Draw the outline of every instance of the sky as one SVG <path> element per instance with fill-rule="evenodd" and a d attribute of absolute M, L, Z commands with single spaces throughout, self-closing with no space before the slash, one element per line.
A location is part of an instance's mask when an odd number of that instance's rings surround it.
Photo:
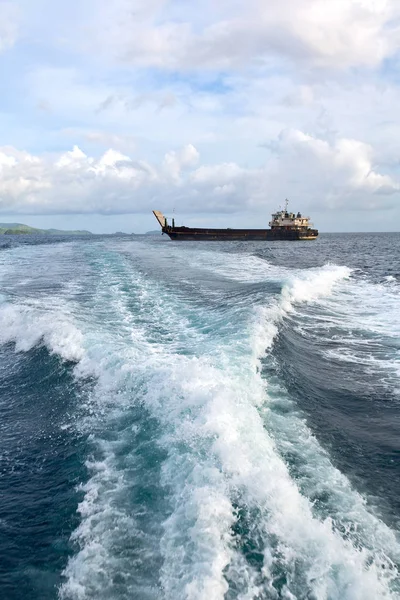
<path fill-rule="evenodd" d="M 400 0 L 153 0 L 0 0 L 0 222 L 20 222 L 39 227 L 88 229 L 96 233 L 129 232 L 142 233 L 158 226 L 151 212 L 154 208 L 174 217 L 178 225 L 267 227 L 270 216 L 288 197 L 291 210 L 308 214 L 319 231 L 399 231 L 400 215 Z"/>

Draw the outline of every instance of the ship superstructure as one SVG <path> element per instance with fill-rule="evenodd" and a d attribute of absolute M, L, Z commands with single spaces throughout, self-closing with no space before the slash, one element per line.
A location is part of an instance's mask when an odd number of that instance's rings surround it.
<path fill-rule="evenodd" d="M 284 209 L 272 214 L 272 218 L 269 224 L 271 229 L 234 229 L 194 228 L 175 225 L 175 219 L 169 224 L 167 218 L 159 211 L 153 209 L 153 213 L 161 226 L 162 232 L 167 234 L 172 240 L 213 240 L 217 241 L 228 240 L 261 240 L 269 241 L 280 240 L 315 240 L 318 236 L 318 231 L 312 227 L 309 217 L 302 216 L 299 211 L 297 214 L 288 212 L 288 201 L 286 200 Z"/>
<path fill-rule="evenodd" d="M 310 217 L 305 217 L 299 212 L 296 214 L 288 211 L 288 201 L 286 198 L 285 203 L 285 209 L 272 214 L 272 218 L 268 225 L 272 228 L 270 229 L 280 228 L 287 229 L 287 228 L 305 231 L 312 230 L 312 225 L 310 222 Z"/>

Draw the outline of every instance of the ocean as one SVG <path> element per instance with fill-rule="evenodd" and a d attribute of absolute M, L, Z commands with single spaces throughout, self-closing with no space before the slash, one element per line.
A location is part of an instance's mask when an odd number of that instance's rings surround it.
<path fill-rule="evenodd" d="M 400 234 L 323 234 L 316 242 L 172 242 L 160 236 L 62 238 L 22 236 L 0 237 L 0 597 L 4 600 L 367 600 L 400 599 Z"/>

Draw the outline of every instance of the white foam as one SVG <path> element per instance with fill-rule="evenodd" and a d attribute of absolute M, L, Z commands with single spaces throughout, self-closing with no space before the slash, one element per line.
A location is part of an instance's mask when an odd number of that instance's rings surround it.
<path fill-rule="evenodd" d="M 66 243 L 61 245 L 43 245 L 17 247 L 0 256 L 0 279 L 4 292 L 0 297 L 0 343 L 15 342 L 16 352 L 25 352 L 40 344 L 44 344 L 51 353 L 59 355 L 63 360 L 78 362 L 84 357 L 83 338 L 74 316 L 76 308 L 68 296 L 74 293 L 76 281 L 71 273 L 71 264 L 77 258 L 73 255 L 74 243 Z M 42 282 L 45 293 L 36 296 L 34 283 Z"/>
<path fill-rule="evenodd" d="M 349 278 L 352 270 L 344 266 L 326 265 L 320 268 L 298 271 L 295 275 L 290 277 L 287 283 L 284 285 L 282 294 L 284 303 L 284 307 L 289 311 L 292 307 L 293 303 L 306 302 L 311 302 L 330 295 L 337 284 L 342 281 Z"/>
<path fill-rule="evenodd" d="M 398 575 L 389 558 L 399 552 L 394 534 L 371 514 L 340 473 L 335 471 L 325 456 L 319 477 L 329 476 L 333 488 L 338 477 L 344 497 L 355 501 L 356 525 L 374 533 L 375 537 L 370 547 L 356 544 L 356 539 L 341 534 L 330 518 L 323 520 L 314 513 L 312 503 L 299 491 L 265 426 L 269 410 L 259 413 L 268 401 L 265 385 L 257 368 L 259 358 L 273 342 L 279 320 L 299 303 L 314 302 L 329 296 L 336 285 L 348 277 L 349 269 L 329 266 L 287 276 L 280 298 L 267 307 L 247 309 L 248 323 L 247 344 L 232 342 L 230 335 L 212 351 L 209 341 L 218 334 L 211 326 L 215 315 L 203 315 L 199 309 L 181 305 L 147 281 L 135 282 L 144 289 L 140 301 L 152 305 L 152 318 L 138 328 L 121 289 L 113 288 L 114 301 L 109 302 L 108 310 L 119 320 L 118 334 L 96 330 L 82 363 L 100 378 L 92 410 L 102 418 L 124 412 L 133 401 L 143 403 L 160 424 L 164 435 L 158 442 L 168 453 L 162 470 L 163 483 L 170 491 L 171 514 L 166 521 L 160 547 L 165 561 L 160 575 L 163 599 L 222 600 L 227 590 L 226 571 L 234 579 L 237 575 L 238 598 L 249 600 L 271 585 L 271 573 L 275 565 L 286 572 L 287 582 L 282 592 L 287 597 L 297 597 L 300 568 L 304 595 L 308 593 L 319 599 L 362 600 L 397 597 L 390 590 L 391 581 Z M 76 535 L 82 548 L 66 569 L 68 580 L 61 593 L 67 598 L 104 597 L 102 589 L 90 576 L 112 563 L 112 550 L 107 527 L 117 492 L 105 493 L 104 482 L 113 476 L 121 487 L 112 447 L 107 446 L 106 460 L 115 474 L 96 469 L 85 489 L 86 497 L 81 507 L 82 523 Z M 265 541 L 263 583 L 256 583 L 255 570 L 240 557 L 240 540 L 234 539 L 231 528 L 236 519 L 234 497 L 259 514 L 255 528 Z M 166 308 L 178 338 L 190 346 L 198 334 L 192 332 L 194 316 L 201 322 L 208 317 L 211 333 L 197 349 L 197 356 L 185 356 L 176 352 L 175 342 L 154 345 L 148 341 L 152 321 L 163 317 Z M 125 516 L 114 513 L 116 530 L 126 527 Z M 276 537 L 278 547 L 274 550 L 266 540 Z M 319 452 L 315 440 L 310 456 Z M 240 307 L 241 319 L 247 308 Z M 114 596 L 110 587 L 108 599 Z"/>
<path fill-rule="evenodd" d="M 116 581 L 120 581 L 129 597 L 138 597 L 138 594 L 147 600 L 159 598 L 156 590 L 146 590 L 137 586 L 131 576 L 135 561 L 139 562 L 140 553 L 146 560 L 146 553 L 150 554 L 155 543 L 150 533 L 145 536 L 138 527 L 134 508 L 129 510 L 121 498 L 128 493 L 132 482 L 126 481 L 125 473 L 117 467 L 111 444 L 105 450 L 105 458 L 101 461 L 87 461 L 87 467 L 91 475 L 88 482 L 81 488 L 85 495 L 78 509 L 81 519 L 81 523 L 72 536 L 72 541 L 80 545 L 80 552 L 68 562 L 65 572 L 67 583 L 60 589 L 60 597 L 84 600 L 88 598 L 104 599 L 113 598 L 115 594 Z M 124 552 L 125 548 L 136 548 L 135 552 Z"/>
<path fill-rule="evenodd" d="M 275 534 L 279 540 L 281 558 L 289 575 L 295 577 L 295 564 L 300 560 L 308 574 L 309 585 L 317 598 L 365 598 L 390 597 L 385 580 L 394 576 L 390 563 L 364 549 L 359 550 L 335 532 L 329 519 L 322 522 L 313 516 L 311 504 L 299 492 L 266 432 L 256 407 L 263 402 L 264 389 L 261 381 L 256 382 L 245 377 L 241 385 L 233 373 L 224 376 L 199 361 L 191 362 L 179 370 L 180 376 L 175 372 L 173 388 L 165 373 L 147 401 L 154 404 L 153 410 L 162 420 L 164 427 L 173 427 L 173 437 L 168 438 L 167 448 L 188 439 L 191 445 L 209 440 L 208 461 L 219 466 L 230 489 L 241 490 L 244 502 L 257 508 L 263 516 L 258 526 L 265 536 Z M 164 538 L 164 547 L 168 548 L 163 572 L 165 589 L 173 590 L 166 598 L 175 598 L 184 580 L 181 571 L 170 557 L 174 556 L 173 547 L 178 551 L 187 532 L 187 503 L 195 511 L 196 502 L 184 498 L 188 477 L 186 472 L 177 471 L 173 480 L 179 503 L 173 518 L 174 528 L 169 521 Z M 191 589 L 198 591 L 190 597 L 200 599 L 205 581 L 204 568 L 213 564 L 212 553 L 219 548 L 217 565 L 224 566 L 226 559 L 226 549 L 215 544 L 203 546 L 210 561 L 200 560 L 202 553 L 197 551 L 195 562 L 185 568 L 185 576 L 191 579 Z M 370 517 L 384 532 L 383 539 L 376 539 L 377 544 L 390 544 L 390 548 L 396 548 L 396 538 L 378 520 Z M 215 498 L 214 514 L 218 516 L 218 508 L 225 505 L 219 494 L 214 498 L 208 494 L 211 505 Z M 223 591 L 213 579 L 215 594 L 210 593 L 212 599 L 223 598 Z M 193 527 L 203 529 L 206 525 L 198 514 Z M 220 540 L 228 541 L 226 528 L 216 532 Z M 192 412 L 189 424 L 182 417 L 189 406 Z M 180 549 L 178 567 L 186 557 L 187 550 Z M 199 489 L 189 485 L 192 495 Z M 216 482 L 222 477 L 216 470 Z M 197 464 L 203 474 L 205 466 Z M 169 469 L 167 481 L 172 481 Z M 161 380 L 166 382 L 163 392 Z M 206 513 L 211 512 L 206 503 Z M 211 518 L 207 526 L 212 528 Z M 369 516 L 365 507 L 360 507 Z M 231 517 L 228 509 L 225 514 Z M 351 592 L 345 592 L 347 586 Z"/>
<path fill-rule="evenodd" d="M 332 293 L 336 285 L 350 277 L 351 270 L 346 267 L 327 265 L 321 268 L 304 271 L 297 271 L 291 275 L 286 275 L 282 287 L 281 294 L 267 305 L 255 307 L 253 311 L 252 342 L 253 357 L 257 364 L 260 358 L 266 354 L 271 348 L 278 331 L 278 327 L 283 318 L 297 310 L 299 304 L 314 302 L 327 297 Z"/>
<path fill-rule="evenodd" d="M 290 270 L 284 267 L 275 265 L 266 260 L 250 254 L 236 254 L 220 252 L 209 252 L 199 251 L 191 261 L 198 268 L 209 270 L 231 280 L 240 282 L 253 283 L 260 283 L 266 281 L 277 280 L 281 280 L 285 273 L 289 274 Z"/>
<path fill-rule="evenodd" d="M 254 600 L 267 592 L 278 597 L 272 581 L 277 568 L 287 580 L 279 594 L 287 598 L 311 596 L 319 600 L 368 600 L 398 598 L 398 573 L 392 562 L 399 558 L 399 547 L 393 532 L 373 515 L 342 474 L 335 470 L 302 421 L 294 414 L 282 425 L 274 421 L 268 408 L 273 388 L 260 377 L 260 359 L 272 345 L 281 319 L 308 304 L 330 302 L 331 296 L 347 301 L 349 269 L 332 265 L 303 271 L 281 270 L 257 258 L 210 253 L 200 259 L 203 267 L 240 282 L 282 281 L 282 292 L 274 299 L 256 307 L 237 301 L 219 312 L 191 304 L 120 262 L 99 264 L 98 291 L 83 311 L 63 302 L 0 305 L 0 342 L 15 341 L 17 351 L 26 351 L 40 343 L 67 360 L 77 360 L 76 377 L 96 376 L 97 386 L 86 407 L 87 416 L 76 426 L 90 434 L 99 457 L 88 462 L 89 479 L 82 489 L 85 496 L 79 507 L 81 521 L 72 538 L 80 548 L 65 568 L 66 581 L 59 594 L 67 600 L 111 600 L 122 596 L 170 600 L 224 600 L 230 582 L 235 584 L 237 599 Z M 132 444 L 136 433 L 119 425 L 134 406 L 143 406 L 159 425 L 163 436 L 151 442 L 166 451 L 160 482 L 168 492 L 169 516 L 164 520 L 162 540 L 140 527 L 140 509 L 127 503 L 132 477 L 142 477 L 133 445 L 129 462 L 119 462 L 119 443 Z M 315 510 L 311 500 L 292 478 L 268 429 L 272 429 L 302 454 L 314 478 L 310 487 L 326 486 L 335 498 L 330 515 L 325 518 Z M 256 540 L 263 540 L 263 567 L 258 571 L 248 563 L 241 549 L 243 540 L 232 532 L 238 519 L 235 504 L 240 503 L 256 516 L 251 528 Z M 139 579 L 145 566 L 159 552 L 164 560 L 159 582 Z M 336 525 L 351 508 L 346 532 Z M 193 254 L 182 250 L 182 263 L 199 261 Z M 143 543 L 140 557 L 131 550 L 139 539 Z M 166 321 L 174 333 L 159 329 Z M 116 441 L 107 438 L 113 431 L 118 435 Z"/>
<path fill-rule="evenodd" d="M 0 305 L 0 344 L 15 342 L 16 352 L 26 352 L 40 343 L 44 343 L 49 351 L 68 361 L 79 361 L 84 357 L 83 338 L 82 333 L 76 326 L 72 317 L 56 308 L 46 310 L 41 306 L 14 304 L 5 302 Z"/>
<path fill-rule="evenodd" d="M 361 365 L 365 371 L 374 373 L 383 384 L 389 375 L 388 385 L 395 391 L 398 386 L 398 378 L 400 374 L 400 313 L 399 309 L 400 289 L 397 283 L 375 283 L 360 278 L 350 280 L 333 295 L 320 299 L 318 312 L 308 312 L 307 307 L 297 307 L 298 314 L 303 320 L 299 330 L 311 340 L 332 339 L 332 347 L 321 350 L 328 358 Z"/>

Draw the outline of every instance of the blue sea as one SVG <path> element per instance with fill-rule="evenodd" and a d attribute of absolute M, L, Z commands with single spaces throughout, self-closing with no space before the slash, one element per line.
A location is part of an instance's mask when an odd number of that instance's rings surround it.
<path fill-rule="evenodd" d="M 369 600 L 400 599 L 400 234 L 324 234 L 314 242 L 172 242 L 160 236 L 62 238 L 3 235 L 0 239 L 0 596 L 1 600 Z"/>

